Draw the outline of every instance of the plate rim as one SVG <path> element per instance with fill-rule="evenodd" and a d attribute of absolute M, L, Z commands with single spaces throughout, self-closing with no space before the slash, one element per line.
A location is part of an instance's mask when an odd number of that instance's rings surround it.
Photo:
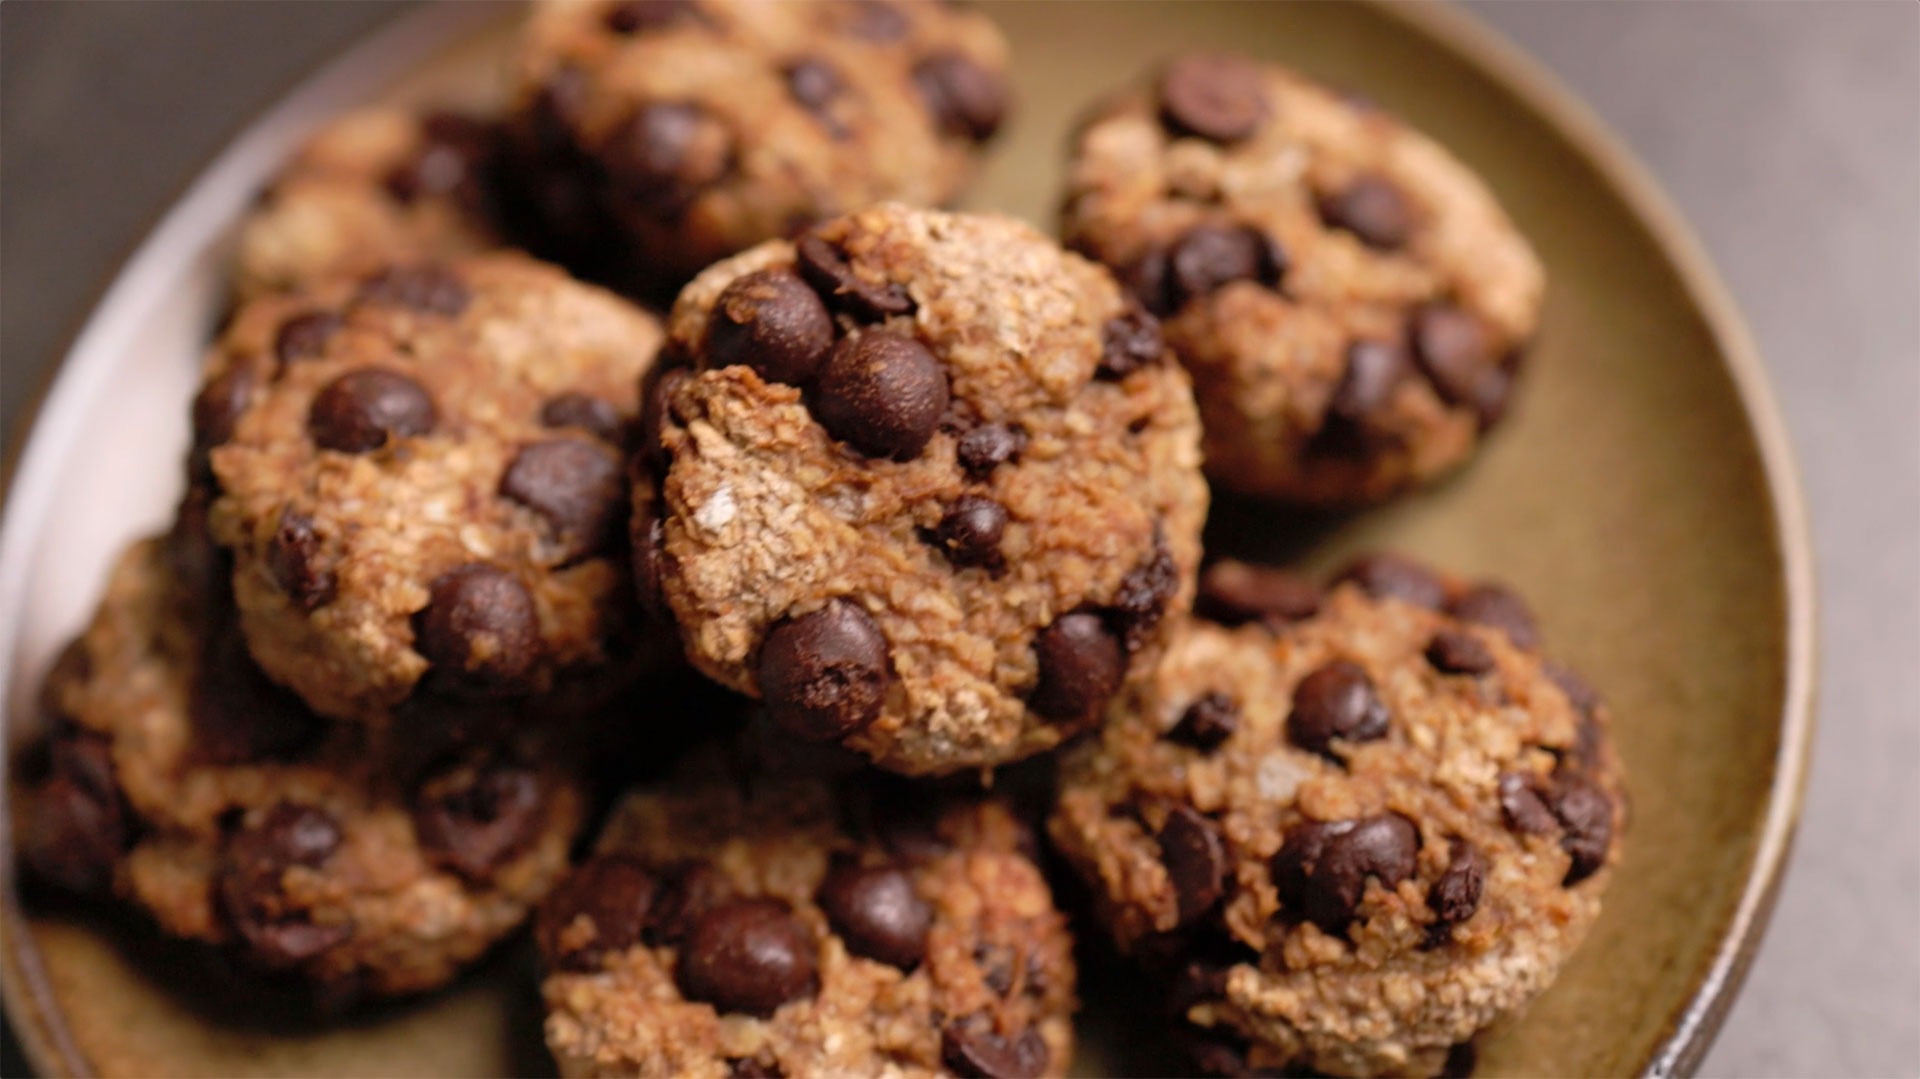
<path fill-rule="evenodd" d="M 1695 985 L 1637 1070 L 1643 1076 L 1691 1075 L 1718 1033 L 1759 948 L 1782 883 L 1805 791 L 1815 719 L 1817 602 L 1808 512 L 1793 443 L 1752 332 L 1700 241 L 1645 163 L 1585 102 L 1545 67 L 1477 16 L 1436 0 L 1361 0 L 1372 9 L 1467 62 L 1563 139 L 1614 191 L 1673 267 L 1723 359 L 1759 457 L 1785 593 L 1785 658 L 1774 775 L 1761 815 L 1760 834 L 1738 898 Z M 497 15 L 497 5 L 465 0 L 409 10 L 348 44 L 246 122 L 192 179 L 115 269 L 20 416 L 0 474 L 0 612 L 12 609 L 30 532 L 21 520 L 37 523 L 56 459 L 48 430 L 70 425 L 90 386 L 84 359 L 91 341 L 164 282 L 163 254 L 175 236 L 230 205 L 232 189 L 254 187 L 299 137 L 357 85 L 389 82 L 442 41 Z M 90 1062 L 67 1029 L 22 911 L 14 879 L 10 813 L 0 815 L 0 995 L 28 1064 L 42 1076 L 90 1074 Z M 0 703 L 6 699 L 17 623 L 0 622 Z M 7 769 L 0 768 L 0 804 L 6 801 Z"/>

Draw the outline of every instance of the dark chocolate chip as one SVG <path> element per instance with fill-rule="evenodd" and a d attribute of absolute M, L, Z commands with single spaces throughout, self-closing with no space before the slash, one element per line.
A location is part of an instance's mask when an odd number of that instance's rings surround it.
<path fill-rule="evenodd" d="M 1224 842 L 1215 823 L 1187 805 L 1176 805 L 1169 814 L 1157 837 L 1161 860 L 1175 891 L 1178 921 L 1184 925 L 1209 911 L 1223 896 L 1229 868 Z"/>
<path fill-rule="evenodd" d="M 659 372 L 646 391 L 639 421 L 638 450 L 641 460 L 658 472 L 663 473 L 672 462 L 663 442 L 664 427 L 672 419 L 671 402 L 679 387 L 694 376 L 685 368 L 669 368 Z"/>
<path fill-rule="evenodd" d="M 838 739 L 863 729 L 879 716 L 892 678 L 888 641 L 870 615 L 852 600 L 836 599 L 816 611 L 776 623 L 766 634 L 757 661 L 757 679 L 772 721 L 795 735 L 814 740 Z"/>
<path fill-rule="evenodd" d="M 836 862 L 819 889 L 818 903 L 851 953 L 910 971 L 924 959 L 934 915 L 932 906 L 918 894 L 911 871 L 896 865 L 863 866 L 849 859 Z"/>
<path fill-rule="evenodd" d="M 1035 637 L 1034 648 L 1040 676 L 1028 703 L 1036 713 L 1050 720 L 1074 723 L 1089 722 L 1096 718 L 1123 681 L 1128 661 L 1122 644 L 1099 615 L 1089 612 L 1072 612 L 1061 616 Z"/>
<path fill-rule="evenodd" d="M 833 349 L 819 375 L 812 411 L 828 432 L 869 457 L 909 460 L 918 455 L 932 438 L 950 402 L 947 378 L 939 360 L 914 338 L 883 330 L 872 330 L 844 340 Z"/>
<path fill-rule="evenodd" d="M 522 447 L 501 477 L 500 495 L 534 511 L 546 520 L 571 561 L 603 550 L 613 542 L 626 515 L 626 483 L 623 467 L 611 452 L 588 440 L 562 437 Z"/>
<path fill-rule="evenodd" d="M 432 583 L 428 606 L 415 617 L 416 649 L 431 663 L 437 675 L 457 690 L 488 695 L 521 690 L 540 658 L 541 644 L 538 613 L 531 594 L 512 572 L 484 563 L 470 563 L 447 572 Z"/>
<path fill-rule="evenodd" d="M 1023 428 L 1012 424 L 987 424 L 973 429 L 959 439 L 956 446 L 956 457 L 963 468 L 976 478 L 982 478 L 1000 465 L 1017 460 L 1026 443 L 1027 437 Z"/>
<path fill-rule="evenodd" d="M 795 919 L 785 903 L 768 897 L 731 900 L 706 912 L 695 923 L 680 952 L 676 981 L 688 998 L 712 1004 L 720 1011 L 769 1016 L 786 1002 L 814 993 L 817 987 L 814 944 L 805 928 Z"/>
<path fill-rule="evenodd" d="M 1367 174 L 1357 177 L 1342 189 L 1320 200 L 1319 209 L 1323 221 L 1329 226 L 1349 231 L 1369 247 L 1390 251 L 1405 245 L 1413 227 L 1413 211 L 1398 188 L 1383 177 Z"/>
<path fill-rule="evenodd" d="M 1448 925 L 1464 922 L 1476 912 L 1483 892 L 1487 870 L 1486 860 L 1476 847 L 1463 839 L 1454 839 L 1451 845 L 1451 855 L 1448 867 L 1431 887 L 1427 903 L 1441 924 Z"/>
<path fill-rule="evenodd" d="M 1005 507 L 993 499 L 968 493 L 957 498 L 942 518 L 936 532 L 941 549 L 954 566 L 973 566 L 993 568 L 1005 565 L 999 546 L 1009 517 Z"/>
<path fill-rule="evenodd" d="M 268 678 L 253 661 L 238 623 L 230 619 L 212 632 L 202 651 L 190 690 L 188 711 L 193 733 L 192 748 L 194 759 L 218 765 L 233 765 L 267 760 L 284 761 L 297 759 L 314 746 L 324 733 L 325 725 L 297 697 Z"/>
<path fill-rule="evenodd" d="M 401 307 L 420 312 L 452 317 L 461 313 L 471 301 L 471 294 L 464 282 L 452 269 L 434 263 L 408 266 L 392 267 L 373 276 L 360 287 L 357 296 L 358 302 Z"/>
<path fill-rule="evenodd" d="M 1139 306 L 1130 306 L 1128 310 L 1106 322 L 1102 330 L 1102 352 L 1097 371 L 1101 377 L 1117 379 L 1122 378 L 1141 368 L 1158 362 L 1163 353 L 1163 341 L 1158 320 L 1149 312 Z"/>
<path fill-rule="evenodd" d="M 1511 829 L 1525 834 L 1545 834 L 1554 830 L 1555 820 L 1530 776 L 1518 773 L 1508 772 L 1499 775 L 1497 781 L 1498 796 L 1506 822 Z"/>
<path fill-rule="evenodd" d="M 1050 1058 L 1044 1039 L 1030 1027 L 1016 1037 L 1008 1038 L 994 1032 L 990 1022 L 981 1018 L 949 1022 L 942 1031 L 942 1062 L 954 1075 L 971 1079 L 1035 1079 L 1044 1073 Z"/>
<path fill-rule="evenodd" d="M 1531 611 L 1519 597 L 1498 585 L 1483 583 L 1471 588 L 1449 605 L 1450 613 L 1463 620 L 1503 630 L 1516 647 L 1531 650 L 1539 645 L 1539 634 Z"/>
<path fill-rule="evenodd" d="M 197 393 L 192 406 L 192 422 L 195 450 L 200 453 L 229 441 L 233 435 L 235 426 L 249 404 L 255 380 L 252 370 L 244 365 L 237 364 L 220 375 L 206 382 Z"/>
<path fill-rule="evenodd" d="M 889 281 L 872 282 L 856 274 L 844 255 L 817 234 L 809 233 L 796 242 L 796 264 L 803 278 L 817 290 L 831 309 L 865 322 L 879 322 L 891 316 L 908 314 L 915 309 L 914 303 L 903 284 Z"/>
<path fill-rule="evenodd" d="M 322 542 L 311 517 L 284 508 L 267 550 L 266 563 L 270 574 L 278 586 L 301 611 L 309 613 L 332 600 L 336 590 L 335 574 L 322 563 Z"/>
<path fill-rule="evenodd" d="M 983 943 L 975 946 L 973 953 L 975 963 L 982 969 L 982 980 L 995 994 L 1005 997 L 1012 991 L 1015 982 L 1016 966 L 1020 956 L 1007 946 Z"/>
<path fill-rule="evenodd" d="M 1260 72 L 1252 63 L 1235 56 L 1196 54 L 1181 57 L 1168 64 L 1160 76 L 1158 91 L 1161 119 L 1172 130 L 1222 144 L 1236 142 L 1253 134 L 1270 113 Z"/>
<path fill-rule="evenodd" d="M 540 776 L 530 767 L 509 761 L 489 760 L 476 763 L 463 763 L 425 781 L 414 797 L 413 820 L 422 850 L 429 862 L 471 881 L 485 882 L 500 868 L 528 849 L 538 836 L 546 816 Z"/>
<path fill-rule="evenodd" d="M 1491 357 L 1486 333 L 1477 319 L 1457 307 L 1442 302 L 1421 307 L 1409 323 L 1409 339 L 1414 359 L 1444 401 L 1454 405 L 1475 405 L 1482 393 L 1482 380 L 1489 376 L 1499 376 Z"/>
<path fill-rule="evenodd" d="M 886 0 L 851 0 L 846 8 L 848 16 L 843 22 L 844 28 L 853 35 L 869 41 L 882 42 L 896 41 L 906 36 L 911 25 L 904 12 Z"/>
<path fill-rule="evenodd" d="M 665 550 L 664 522 L 655 511 L 650 499 L 637 504 L 630 524 L 634 581 L 643 609 L 657 620 L 671 619 L 672 615 L 665 593 L 664 582 L 669 558 Z"/>
<path fill-rule="evenodd" d="M 536 922 L 535 935 L 545 962 L 552 968 L 579 971 L 595 969 L 603 956 L 641 943 L 658 888 L 658 881 L 645 865 L 636 860 L 616 855 L 602 855 L 584 863 L 563 880 L 542 904 Z M 583 927 L 590 926 L 591 936 L 582 935 Z"/>
<path fill-rule="evenodd" d="M 33 791 L 22 826 L 21 849 L 26 863 L 39 879 L 77 895 L 102 895 L 110 891 L 116 862 L 131 840 L 131 816 L 115 784 L 109 743 L 105 737 L 89 731 L 67 730 L 56 734 L 48 747 L 49 771 L 45 780 Z"/>
<path fill-rule="evenodd" d="M 1472 1042 L 1461 1042 L 1452 1046 L 1449 1050 L 1437 1079 L 1470 1079 L 1477 1066 L 1477 1052 Z"/>
<path fill-rule="evenodd" d="M 1172 740 L 1204 750 L 1212 750 L 1227 740 L 1237 729 L 1240 716 L 1239 704 L 1230 696 L 1220 692 L 1209 692 L 1189 706 L 1168 736 Z"/>
<path fill-rule="evenodd" d="M 422 197 L 450 197 L 470 213 L 485 213 L 490 209 L 491 197 L 485 174 L 498 154 L 497 128 L 467 116 L 444 112 L 431 114 L 422 121 L 422 144 L 412 158 L 390 172 L 385 181 L 388 192 L 403 203 L 411 203 Z"/>
<path fill-rule="evenodd" d="M 1330 754 L 1334 738 L 1356 743 L 1378 740 L 1388 733 L 1391 715 L 1364 668 L 1348 660 L 1334 660 L 1310 672 L 1294 689 L 1291 710 L 1285 723 L 1290 742 L 1311 752 Z"/>
<path fill-rule="evenodd" d="M 710 369 L 745 364 L 769 381 L 802 387 L 810 382 L 834 345 L 834 323 L 819 295 L 789 268 L 759 270 L 736 279 L 717 298 L 707 326 L 704 360 Z"/>
<path fill-rule="evenodd" d="M 1445 605 L 1446 590 L 1438 577 L 1423 565 L 1397 555 L 1382 552 L 1362 556 L 1349 563 L 1336 578 L 1336 583 L 1354 583 L 1373 598 L 1398 600 L 1416 606 L 1439 610 Z"/>
<path fill-rule="evenodd" d="M 1474 635 L 1463 630 L 1444 628 L 1434 633 L 1425 650 L 1425 658 L 1436 670 L 1451 674 L 1476 675 L 1484 674 L 1496 668 L 1496 660 L 1490 649 Z"/>
<path fill-rule="evenodd" d="M 541 426 L 551 429 L 571 427 L 581 429 L 612 445 L 621 445 L 623 441 L 623 425 L 620 414 L 614 405 L 604 399 L 580 392 L 567 392 L 552 398 L 543 405 L 540 415 Z"/>
<path fill-rule="evenodd" d="M 1364 431 L 1376 415 L 1390 403 L 1394 391 L 1411 368 L 1404 349 L 1396 343 L 1361 338 L 1347 348 L 1345 369 L 1328 404 L 1327 418 L 1352 430 Z"/>
<path fill-rule="evenodd" d="M 646 943 L 654 946 L 677 945 L 687 938 L 700 918 L 730 897 L 726 879 L 709 863 L 702 861 L 684 861 L 668 867 L 660 876 L 660 888 L 655 896 L 643 933 Z"/>
<path fill-rule="evenodd" d="M 382 367 L 363 367 L 344 373 L 327 384 L 313 399 L 308 416 L 308 428 L 316 444 L 324 449 L 353 454 L 370 452 L 386 446 L 391 439 L 426 435 L 434 429 L 439 419 L 433 399 L 419 383 L 406 376 Z"/>
<path fill-rule="evenodd" d="M 1341 934 L 1352 920 L 1363 897 L 1367 878 L 1372 876 L 1389 888 L 1413 874 L 1419 844 L 1417 831 L 1408 819 L 1392 813 L 1362 819 L 1333 822 L 1304 822 L 1291 828 L 1270 866 L 1283 909 L 1311 921 L 1330 934 Z"/>
<path fill-rule="evenodd" d="M 940 53 L 921 60 L 913 69 L 912 79 L 938 129 L 946 134 L 981 142 L 991 138 L 1002 124 L 1007 108 L 1007 90 L 1001 77 L 987 70 L 970 58 L 960 53 Z"/>
<path fill-rule="evenodd" d="M 911 781 L 881 773 L 860 784 L 846 805 L 851 815 L 849 825 L 856 834 L 870 836 L 895 859 L 910 864 L 921 864 L 942 856 L 952 848 L 939 832 L 940 804 L 927 798 L 923 787 Z"/>
<path fill-rule="evenodd" d="M 831 64 L 818 58 L 806 57 L 791 63 L 783 70 L 790 96 L 809 112 L 836 138 L 844 137 L 845 129 L 831 113 L 831 104 L 845 89 L 844 82 Z"/>
<path fill-rule="evenodd" d="M 1172 296 L 1172 308 L 1176 310 L 1192 299 L 1206 295 L 1236 280 L 1261 280 L 1264 242 L 1261 234 L 1250 228 L 1234 228 L 1203 224 L 1190 229 L 1168 251 L 1167 286 Z"/>
<path fill-rule="evenodd" d="M 1571 863 L 1563 882 L 1567 887 L 1576 884 L 1590 876 L 1605 864 L 1613 833 L 1613 803 L 1607 793 L 1589 779 L 1576 773 L 1564 771 L 1557 775 L 1548 795 L 1553 814 L 1565 828 L 1560 845 L 1571 857 Z"/>
<path fill-rule="evenodd" d="M 1309 581 L 1289 572 L 1232 560 L 1220 560 L 1212 564 L 1200 575 L 1195 612 L 1222 625 L 1233 626 L 1259 621 L 1275 628 L 1311 617 L 1318 612 L 1322 598 L 1320 590 Z"/>
<path fill-rule="evenodd" d="M 1167 605 L 1179 590 L 1181 575 L 1156 525 L 1153 551 L 1122 578 L 1113 603 L 1114 616 L 1122 632 L 1122 642 L 1130 655 L 1147 644 L 1166 611 Z"/>
<path fill-rule="evenodd" d="M 282 323 L 276 335 L 274 350 L 279 363 L 283 366 L 320 356 L 329 338 L 342 327 L 343 322 L 337 315 L 327 312 L 314 311 L 294 316 Z"/>
<path fill-rule="evenodd" d="M 1184 301 L 1184 297 L 1176 295 L 1172 285 L 1168 253 L 1164 248 L 1155 247 L 1147 249 L 1117 274 L 1122 284 L 1146 312 L 1163 319 L 1174 314 Z"/>
<path fill-rule="evenodd" d="M 662 29 L 694 13 L 694 5 L 688 0 L 623 0 L 605 12 L 604 22 L 608 29 L 618 34 L 628 35 Z"/>
<path fill-rule="evenodd" d="M 602 155 L 612 183 L 637 211 L 651 218 L 668 219 L 677 218 L 700 192 L 723 179 L 734 167 L 735 143 L 725 127 L 699 107 L 688 103 L 652 103 L 641 107 L 627 124 L 620 128 Z"/>
<path fill-rule="evenodd" d="M 266 813 L 259 822 L 229 838 L 217 881 L 222 908 L 256 959 L 271 967 L 288 966 L 314 957 L 350 937 L 353 928 L 347 923 L 313 923 L 309 913 L 287 902 L 282 885 L 284 874 L 293 867 L 320 868 L 341 844 L 343 833 L 332 817 L 318 808 L 282 802 Z"/>

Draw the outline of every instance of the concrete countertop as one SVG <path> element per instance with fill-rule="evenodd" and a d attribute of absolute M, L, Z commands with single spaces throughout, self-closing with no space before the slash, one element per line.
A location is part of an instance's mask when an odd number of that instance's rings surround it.
<path fill-rule="evenodd" d="M 1559 74 L 1647 161 L 1701 236 L 1756 332 L 1795 437 L 1812 509 L 1821 596 L 1820 725 L 1807 801 L 1785 887 L 1757 963 L 1702 1073 L 1735 1076 L 1884 1076 L 1920 1073 L 1920 549 L 1920 5 L 1803 1 L 1762 4 L 1468 3 L 1469 7 Z M 228 137 L 311 66 L 392 13 L 392 3 L 216 4 L 180 2 L 0 5 L 0 416 L 8 444 L 47 367 L 141 232 Z M 9 1039 L 0 1074 L 24 1074 Z"/>

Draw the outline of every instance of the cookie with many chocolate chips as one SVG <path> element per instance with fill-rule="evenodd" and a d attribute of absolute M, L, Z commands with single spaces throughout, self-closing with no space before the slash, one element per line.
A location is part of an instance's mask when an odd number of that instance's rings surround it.
<path fill-rule="evenodd" d="M 568 849 L 583 820 L 585 799 L 571 750 L 541 729 L 435 739 L 421 729 L 409 731 L 403 753 L 364 725 L 328 723 L 271 682 L 252 664 L 230 616 L 191 591 L 166 544 L 148 539 L 120 558 L 95 617 L 50 674 L 46 696 L 52 719 L 46 768 L 22 798 L 16 834 L 27 870 L 70 893 L 118 899 L 148 915 L 166 935 L 222 948 L 248 969 L 279 972 L 309 986 L 327 1003 L 428 990 L 443 984 L 520 924 L 566 869 Z"/>
<path fill-rule="evenodd" d="M 1432 479 L 1462 464 L 1507 409 L 1522 355 L 1537 327 L 1543 290 L 1541 263 L 1483 183 L 1437 143 L 1382 111 L 1283 69 L 1234 56 L 1186 55 L 1098 109 L 1075 133 L 1061 228 L 1069 246 L 1109 264 L 1164 323 L 1167 342 L 1192 374 L 1203 420 L 1209 479 L 1242 494 L 1315 504 L 1370 502 Z"/>
<path fill-rule="evenodd" d="M 241 225 L 236 260 L 236 291 L 244 298 L 297 289 L 339 275 L 366 275 L 390 263 L 467 255 L 498 246 L 502 229 L 500 197 L 503 134 L 495 122 L 457 113 L 376 106 L 345 113 L 312 136 L 273 180 Z"/>
<path fill-rule="evenodd" d="M 1398 557 L 1378 556 L 1356 562 L 1305 616 L 1265 617 L 1258 596 L 1297 612 L 1291 589 L 1256 580 L 1269 571 L 1242 565 L 1229 574 L 1243 603 L 1239 629 L 1196 619 L 1183 623 L 1154 677 L 1116 700 L 1101 736 L 1066 752 L 1050 828 L 1061 852 L 1091 886 L 1105 928 L 1162 984 L 1201 1051 L 1195 1062 L 1238 1075 L 1296 1069 L 1331 1075 L 1437 1075 L 1446 1068 L 1450 1049 L 1544 990 L 1597 916 L 1625 815 L 1608 711 L 1591 689 L 1534 653 L 1533 619 L 1514 595 L 1490 584 L 1471 586 Z"/>
<path fill-rule="evenodd" d="M 1028 851 L 1032 836 L 1001 801 L 916 790 L 907 811 L 886 803 L 890 783 L 823 759 L 818 746 L 781 745 L 782 734 L 752 727 L 739 742 L 698 753 L 664 786 L 634 791 L 618 806 L 595 852 L 545 903 L 535 929 L 546 963 L 547 1041 L 564 1075 L 626 1076 L 857 1075 L 1030 1077 L 1063 1074 L 1071 1055 L 1075 973 L 1067 927 Z"/>
<path fill-rule="evenodd" d="M 684 290 L 670 317 L 670 349 L 693 363 L 660 379 L 649 402 L 633 532 L 637 558 L 673 613 L 692 663 L 724 684 L 762 698 L 776 721 L 805 737 L 843 742 L 897 772 L 938 773 L 994 765 L 1043 751 L 1095 723 L 1108 699 L 1151 669 L 1166 627 L 1188 608 L 1208 494 L 1199 473 L 1198 429 L 1186 376 L 1160 350 L 1155 321 L 1128 301 L 1106 272 L 1006 218 L 923 211 L 888 204 L 824 224 L 793 243 L 772 242 L 710 268 Z"/>
<path fill-rule="evenodd" d="M 573 239 L 575 248 L 638 248 L 650 258 L 633 283 L 669 291 L 714 260 L 837 214 L 890 198 L 930 206 L 950 202 L 971 173 L 980 145 L 998 130 L 1008 106 L 1007 45 L 985 15 L 923 0 L 825 0 L 792 4 L 760 0 L 560 0 L 536 5 L 523 32 L 515 64 L 513 117 L 520 183 L 550 236 Z"/>

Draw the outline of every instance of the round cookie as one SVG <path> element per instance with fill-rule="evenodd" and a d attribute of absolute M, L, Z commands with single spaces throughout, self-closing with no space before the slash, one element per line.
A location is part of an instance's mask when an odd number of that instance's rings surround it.
<path fill-rule="evenodd" d="M 43 773 L 28 788 L 17 830 L 25 863 L 41 879 L 79 894 L 114 895 L 149 914 L 168 935 L 225 948 L 249 968 L 289 974 L 331 1004 L 440 986 L 518 925 L 565 872 L 569 846 L 582 823 L 585 802 L 575 770 L 540 732 L 524 732 L 510 740 L 447 737 L 426 743 L 413 731 L 403 754 L 390 753 L 363 725 L 328 724 L 256 670 L 231 619 L 208 611 L 208 596 L 191 594 L 181 565 L 212 554 L 182 550 L 192 535 L 178 531 L 170 539 L 141 541 L 121 556 L 93 622 L 68 649 L 47 681 L 46 702 L 54 719 Z"/>
<path fill-rule="evenodd" d="M 460 114 L 378 106 L 356 110 L 336 118 L 306 142 L 268 187 L 241 226 L 236 259 L 236 290 L 243 299 L 298 289 L 339 275 L 365 276 L 391 263 L 460 256 L 496 247 L 500 242 L 498 183 L 503 141 L 496 124 Z"/>
<path fill-rule="evenodd" d="M 1401 559 L 1364 559 L 1311 611 L 1261 603 L 1262 570 L 1208 578 L 1220 605 L 1251 621 L 1235 630 L 1197 619 L 1185 623 L 1153 679 L 1116 703 L 1101 738 L 1068 751 L 1050 831 L 1062 852 L 1094 889 L 1102 920 L 1122 947 L 1157 972 L 1200 1049 L 1196 1062 L 1230 1074 L 1297 1067 L 1337 1076 L 1436 1075 L 1452 1047 L 1544 990 L 1597 916 L 1625 816 L 1615 756 L 1605 734 L 1610 716 L 1590 687 L 1536 655 L 1532 618 L 1512 594 L 1489 584 L 1469 588 Z"/>
<path fill-rule="evenodd" d="M 892 770 L 920 774 L 991 766 L 1042 751 L 1095 723 L 1107 698 L 1151 668 L 1168 622 L 1187 610 L 1208 494 L 1199 473 L 1197 426 L 1186 376 L 1163 352 L 1154 320 L 1129 304 L 1107 274 L 1010 219 L 881 206 L 824 224 L 792 244 L 776 240 L 709 269 L 686 288 L 669 318 L 670 350 L 694 367 L 664 372 L 649 399 L 641 458 L 664 478 L 635 486 L 636 575 L 651 602 L 669 605 L 692 663 L 722 683 L 765 700 L 775 721 L 803 737 L 841 741 Z"/>
<path fill-rule="evenodd" d="M 996 132 L 1007 106 L 1007 44 L 986 16 L 920 0 L 825 0 L 794 4 L 775 0 L 555 0 L 534 7 L 516 56 L 513 122 L 534 209 L 552 235 L 579 237 L 584 248 L 610 233 L 646 254 L 653 288 L 671 290 L 714 260 L 836 214 L 889 198 L 929 206 L 953 199 L 971 172 L 978 145 Z"/>
<path fill-rule="evenodd" d="M 1522 353 L 1537 328 L 1544 276 L 1537 258 L 1483 183 L 1438 144 L 1370 104 L 1337 93 L 1284 69 L 1234 56 L 1188 55 L 1174 59 L 1146 86 L 1119 96 L 1095 112 L 1075 134 L 1061 227 L 1068 246 L 1111 265 L 1150 309 L 1164 317 L 1167 341 L 1192 374 L 1203 420 L 1209 479 L 1241 494 L 1314 504 L 1369 502 L 1432 479 L 1463 463 L 1507 408 Z"/>
<path fill-rule="evenodd" d="M 572 1076 L 1061 1075 L 1071 1056 L 1075 973 L 1067 928 L 1031 855 L 1032 835 L 1000 801 L 938 797 L 826 766 L 806 776 L 787 748 L 785 766 L 744 766 L 716 751 L 693 759 L 667 788 L 632 792 L 615 812 L 595 855 L 554 892 L 540 913 L 536 933 L 548 966 L 546 1037 L 563 1074 Z"/>
<path fill-rule="evenodd" d="M 234 552 L 233 586 L 247 640 L 260 666 L 326 716 L 384 720 L 425 680 L 435 695 L 463 699 L 575 694 L 591 705 L 633 673 L 639 642 L 620 531 L 627 514 L 624 445 L 638 390 L 662 339 L 657 321 L 624 301 L 518 254 L 497 253 L 448 262 L 398 265 L 361 280 L 336 278 L 297 296 L 270 296 L 242 307 L 213 350 L 194 412 L 198 479 L 217 484 L 210 522 L 217 541 Z"/>

